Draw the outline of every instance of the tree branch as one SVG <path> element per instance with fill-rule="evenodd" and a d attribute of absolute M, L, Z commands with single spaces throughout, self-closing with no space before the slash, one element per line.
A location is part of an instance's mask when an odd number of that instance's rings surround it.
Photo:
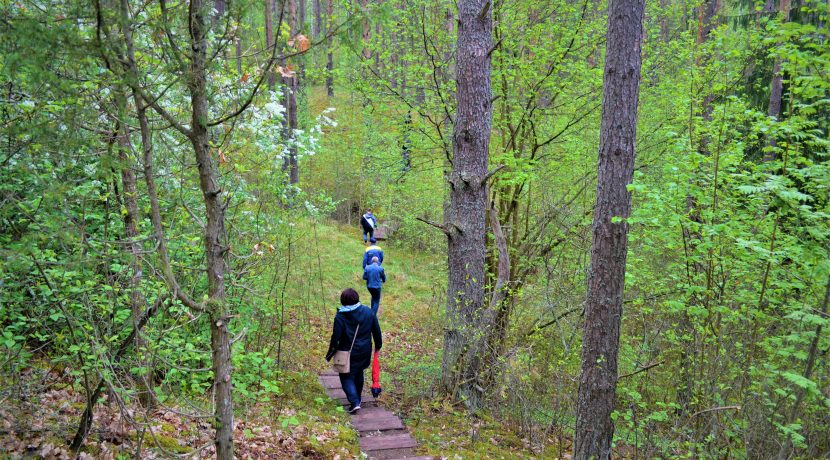
<path fill-rule="evenodd" d="M 449 230 L 448 229 L 445 225 L 440 224 L 430 220 L 419 217 L 416 217 L 416 220 L 418 220 L 422 222 L 432 226 L 442 231 L 445 235 L 449 236 L 450 234 Z"/>
<path fill-rule="evenodd" d="M 635 371 L 625 374 L 622 375 L 618 377 L 618 380 L 627 377 L 635 375 L 646 371 L 650 369 L 658 366 L 664 363 L 664 361 L 659 361 L 647 365 Z"/>
<path fill-rule="evenodd" d="M 729 410 L 741 410 L 741 406 L 739 405 L 732 405 L 730 406 L 724 406 L 711 408 L 703 410 L 694 413 L 689 417 L 692 418 L 701 414 L 714 411 Z"/>
<path fill-rule="evenodd" d="M 489 172 L 487 174 L 481 181 L 481 185 L 483 185 L 493 176 L 505 167 L 506 165 L 502 164 L 497 167 Z"/>

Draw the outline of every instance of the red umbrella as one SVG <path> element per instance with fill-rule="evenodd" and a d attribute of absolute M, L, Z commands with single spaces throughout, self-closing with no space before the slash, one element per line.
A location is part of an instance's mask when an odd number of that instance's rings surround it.
<path fill-rule="evenodd" d="M 373 397 L 378 397 L 382 390 L 380 384 L 380 372 L 379 355 L 378 351 L 375 351 L 374 354 L 372 366 L 372 383 L 371 392 Z"/>

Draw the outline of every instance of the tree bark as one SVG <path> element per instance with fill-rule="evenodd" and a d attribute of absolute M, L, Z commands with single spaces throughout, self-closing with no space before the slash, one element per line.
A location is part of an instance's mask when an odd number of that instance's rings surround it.
<path fill-rule="evenodd" d="M 125 231 L 126 248 L 130 255 L 130 263 L 132 275 L 128 284 L 130 301 L 134 326 L 138 330 L 137 325 L 144 311 L 145 299 L 140 289 L 140 284 L 143 276 L 141 264 L 141 247 L 137 240 L 139 235 L 138 224 L 140 218 L 138 208 L 136 178 L 128 153 L 131 149 L 130 134 L 129 126 L 126 122 L 127 118 L 127 100 L 125 92 L 121 92 L 117 97 L 118 113 L 118 138 L 119 148 L 118 159 L 120 164 L 123 200 L 125 209 L 123 216 Z M 141 335 L 137 333 L 135 337 L 135 348 L 139 366 L 144 368 L 144 373 L 138 377 L 137 382 L 138 399 L 142 407 L 149 408 L 153 406 L 155 401 L 152 385 L 152 381 L 149 361 L 142 356 L 145 351 L 146 344 Z"/>
<path fill-rule="evenodd" d="M 265 0 L 265 30 L 266 50 L 271 50 L 271 47 L 275 46 L 273 26 L 274 16 L 274 0 Z M 268 89 L 273 92 L 276 84 L 276 75 L 273 69 L 268 69 Z"/>
<path fill-rule="evenodd" d="M 322 25 L 321 0 L 313 0 L 312 5 L 313 12 L 314 16 L 312 24 L 312 37 L 314 40 L 318 40 L 323 30 Z"/>
<path fill-rule="evenodd" d="M 623 299 L 628 227 L 626 222 L 611 222 L 615 218 L 626 219 L 630 214 L 631 198 L 626 186 L 632 182 L 634 164 L 640 75 L 644 0 L 611 0 L 609 8 L 604 79 L 596 201 L 594 214 L 590 270 L 588 282 L 575 435 L 574 459 L 610 459 L 614 426 L 610 417 L 615 405 L 615 394 L 618 375 L 617 360 Z"/>
<path fill-rule="evenodd" d="M 297 91 L 299 86 L 300 72 L 293 72 L 291 76 L 283 77 L 283 81 L 286 93 L 285 97 L 286 103 L 287 129 L 286 140 L 290 142 L 289 149 L 289 156 L 285 160 L 284 167 L 288 170 L 289 180 L 289 184 L 296 184 L 298 180 L 297 147 L 295 142 L 294 135 L 298 127 L 297 110 Z M 288 20 L 291 37 L 295 37 L 299 32 L 298 17 L 298 0 L 286 0 L 286 4 L 288 11 Z"/>
<path fill-rule="evenodd" d="M 366 9 L 368 5 L 368 0 L 359 0 L 359 3 L 362 9 L 363 18 L 362 23 L 362 39 L 363 45 L 362 54 L 365 61 L 371 59 L 372 54 L 369 47 L 369 43 L 371 39 L 371 28 L 370 23 L 366 14 Z"/>
<path fill-rule="evenodd" d="M 301 33 L 305 30 L 306 18 L 306 11 L 307 7 L 306 0 L 298 0 L 298 18 L 296 26 L 297 30 L 296 34 L 297 33 Z"/>
<path fill-rule="evenodd" d="M 776 56 L 773 67 L 773 73 L 770 85 L 770 97 L 768 107 L 768 115 L 776 119 L 776 121 L 781 121 L 782 113 L 783 83 L 782 59 Z M 779 12 L 783 17 L 783 22 L 788 22 L 789 20 L 791 5 L 791 0 L 780 0 L 779 5 Z M 776 158 L 776 154 L 774 150 L 777 146 L 777 142 L 774 136 L 770 135 L 768 141 L 769 150 L 765 156 L 765 161 L 771 161 Z"/>
<path fill-rule="evenodd" d="M 240 76 L 242 75 L 242 46 L 240 37 L 236 37 L 234 41 L 235 41 L 236 61 L 236 65 L 237 71 Z"/>
<path fill-rule="evenodd" d="M 230 336 L 227 325 L 229 320 L 224 282 L 226 267 L 224 256 L 227 249 L 223 242 L 225 238 L 225 207 L 221 199 L 222 191 L 219 184 L 219 176 L 217 166 L 210 154 L 209 135 L 207 124 L 209 117 L 209 105 L 207 91 L 207 39 L 209 28 L 207 20 L 208 9 L 202 0 L 192 0 L 190 4 L 190 29 L 191 37 L 190 70 L 187 83 L 190 95 L 192 108 L 190 141 L 193 147 L 206 214 L 204 241 L 207 265 L 208 295 L 207 307 L 210 317 L 212 361 L 214 380 L 215 410 L 214 414 L 216 427 L 215 442 L 217 459 L 233 460 L 233 415 L 231 369 Z"/>
<path fill-rule="evenodd" d="M 333 80 L 333 71 L 334 67 L 333 62 L 333 53 L 332 49 L 333 45 L 333 40 L 330 35 L 327 39 L 327 52 L 326 79 L 327 97 L 334 97 Z M 327 0 L 326 21 L 326 34 L 330 34 L 333 26 L 333 0 Z"/>
<path fill-rule="evenodd" d="M 447 326 L 444 339 L 443 374 L 442 382 L 445 391 L 464 401 L 471 409 L 479 407 L 482 389 L 478 383 L 484 334 L 481 329 L 485 314 L 484 293 L 485 276 L 484 271 L 486 222 L 486 184 L 492 116 L 490 62 L 490 51 L 492 47 L 492 10 L 490 0 L 459 0 L 458 5 L 459 27 L 457 41 L 457 104 L 452 168 L 448 175 L 450 189 L 449 202 L 445 209 L 444 229 L 448 238 L 448 263 Z"/>

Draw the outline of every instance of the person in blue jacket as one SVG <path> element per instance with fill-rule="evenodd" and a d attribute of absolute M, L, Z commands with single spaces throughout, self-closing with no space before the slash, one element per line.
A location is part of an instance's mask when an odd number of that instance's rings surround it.
<path fill-rule="evenodd" d="M 352 287 L 342 291 L 340 297 L 341 305 L 335 315 L 329 349 L 325 357 L 328 362 L 338 350 L 347 351 L 351 348 L 350 361 L 350 373 L 339 373 L 340 382 L 350 404 L 348 412 L 353 414 L 361 409 L 362 395 L 365 369 L 370 365 L 372 353 L 372 344 L 374 340 L 374 349 L 377 353 L 382 347 L 382 335 L 377 316 L 367 307 L 361 304 L 359 300 L 359 295 Z"/>
<path fill-rule="evenodd" d="M 382 286 L 386 281 L 386 277 L 385 272 L 382 266 L 380 266 L 378 257 L 373 257 L 371 261 L 372 263 L 364 268 L 363 279 L 366 280 L 367 288 L 371 296 L 371 309 L 373 313 L 378 314 L 381 295 Z"/>
<path fill-rule="evenodd" d="M 378 257 L 379 261 L 379 265 L 382 265 L 384 258 L 384 254 L 382 248 L 376 245 L 377 239 L 373 237 L 370 239 L 371 245 L 365 249 L 362 265 L 363 269 L 364 269 L 370 264 L 373 257 Z"/>

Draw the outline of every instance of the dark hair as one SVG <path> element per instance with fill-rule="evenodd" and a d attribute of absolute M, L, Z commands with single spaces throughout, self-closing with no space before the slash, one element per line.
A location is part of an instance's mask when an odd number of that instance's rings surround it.
<path fill-rule="evenodd" d="M 369 238 L 371 243 L 376 243 L 377 241 L 377 239 L 373 236 Z"/>
<path fill-rule="evenodd" d="M 341 292 L 340 299 L 341 305 L 345 306 L 349 305 L 353 305 L 359 302 L 359 294 L 355 290 L 351 288 L 347 288 Z"/>

